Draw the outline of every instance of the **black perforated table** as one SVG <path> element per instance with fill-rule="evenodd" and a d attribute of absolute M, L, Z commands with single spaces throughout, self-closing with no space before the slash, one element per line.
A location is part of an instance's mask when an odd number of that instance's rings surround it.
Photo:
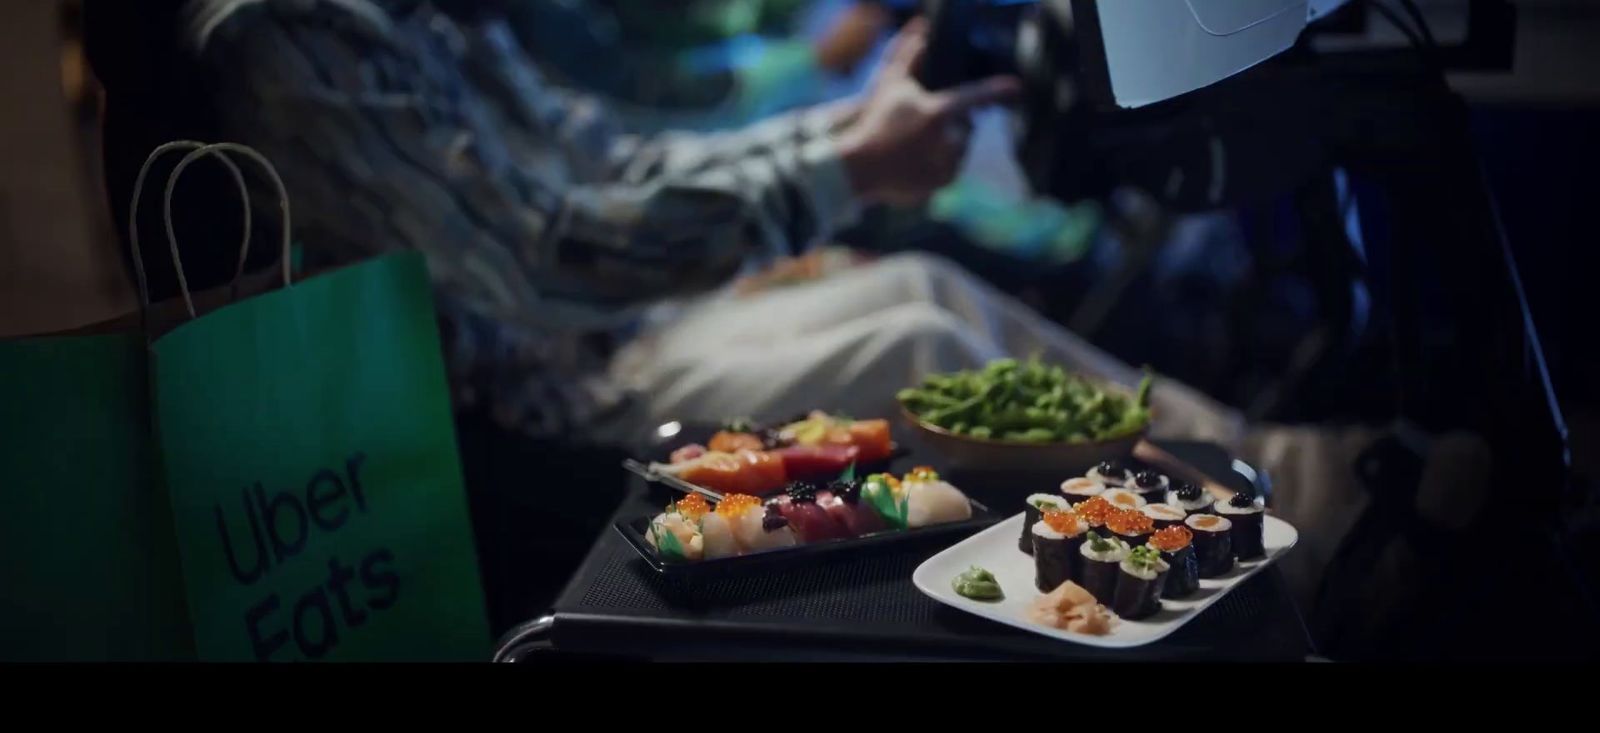
<path fill-rule="evenodd" d="M 1135 649 L 1102 649 L 1056 641 L 966 614 L 927 598 L 910 583 L 913 570 L 924 560 L 957 540 L 947 537 L 775 571 L 687 582 L 670 580 L 653 571 L 619 535 L 609 530 L 598 540 L 549 615 L 514 628 L 505 636 L 495 657 L 503 661 L 535 661 L 549 654 L 676 660 L 1129 660 L 1302 661 L 1311 651 L 1304 625 L 1276 567 L 1261 572 L 1167 639 Z M 638 484 L 616 516 L 629 519 L 656 511 L 665 500 Z M 1219 452 L 1204 445 L 1165 443 L 1161 446 L 1195 466 L 1216 466 Z M 1226 473 L 1227 457 L 1221 456 L 1223 470 L 1206 470 L 1221 481 Z"/>

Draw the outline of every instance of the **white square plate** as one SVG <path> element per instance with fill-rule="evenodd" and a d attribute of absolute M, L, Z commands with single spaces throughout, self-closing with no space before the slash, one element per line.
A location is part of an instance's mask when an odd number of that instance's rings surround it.
<path fill-rule="evenodd" d="M 1008 625 L 1066 641 L 1107 648 L 1128 648 L 1152 643 L 1173 633 L 1231 590 L 1290 550 L 1298 540 L 1298 533 L 1289 523 L 1268 515 L 1263 523 L 1266 558 L 1237 564 L 1232 572 L 1219 578 L 1201 580 L 1199 590 L 1185 600 L 1162 599 L 1162 611 L 1141 621 L 1116 619 L 1109 635 L 1099 636 L 1077 633 L 1038 624 L 1028 619 L 1028 608 L 1041 594 L 1036 588 L 1034 558 L 1017 549 L 1025 514 L 1019 513 L 937 554 L 920 565 L 913 574 L 913 583 L 925 594 L 949 606 Z M 999 602 L 982 602 L 956 595 L 951 581 L 974 565 L 993 572 L 1006 597 Z"/>

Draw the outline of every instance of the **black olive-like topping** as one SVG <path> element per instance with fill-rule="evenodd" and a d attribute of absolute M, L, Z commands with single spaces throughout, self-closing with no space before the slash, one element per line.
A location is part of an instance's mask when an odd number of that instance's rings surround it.
<path fill-rule="evenodd" d="M 1135 479 L 1136 485 L 1142 488 L 1154 488 L 1160 485 L 1161 479 L 1161 475 L 1155 471 L 1151 470 L 1145 470 L 1138 473 Z"/>
<path fill-rule="evenodd" d="M 1176 492 L 1179 498 L 1184 501 L 1194 501 L 1201 498 L 1203 489 L 1198 485 L 1190 483 L 1183 483 L 1177 487 Z"/>
<path fill-rule="evenodd" d="M 800 503 L 816 502 L 816 493 L 821 489 L 816 484 L 807 482 L 792 482 L 788 487 L 786 492 L 792 501 Z"/>
<path fill-rule="evenodd" d="M 1124 469 L 1121 463 L 1115 460 L 1107 460 L 1101 462 L 1097 467 L 1097 472 L 1103 476 L 1120 476 L 1124 473 Z"/>
<path fill-rule="evenodd" d="M 859 479 L 848 481 L 833 481 L 828 488 L 832 493 L 846 503 L 854 505 L 859 501 L 862 483 Z"/>
<path fill-rule="evenodd" d="M 1235 494 L 1229 501 L 1230 505 L 1237 508 L 1248 508 L 1253 506 L 1255 502 L 1254 496 L 1244 492 L 1240 492 Z"/>
<path fill-rule="evenodd" d="M 762 526 L 764 531 L 773 531 L 789 525 L 788 520 L 780 514 L 775 511 L 775 506 L 763 517 Z"/>

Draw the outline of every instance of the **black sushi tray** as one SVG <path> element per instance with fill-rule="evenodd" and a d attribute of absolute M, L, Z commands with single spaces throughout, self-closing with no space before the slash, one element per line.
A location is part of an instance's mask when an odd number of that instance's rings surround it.
<path fill-rule="evenodd" d="M 838 549 L 800 548 L 763 553 L 771 558 L 712 573 L 662 568 L 642 536 L 643 525 L 677 492 L 635 478 L 628 497 L 613 518 L 614 531 L 603 533 L 548 613 L 509 630 L 496 648 L 494 660 L 528 662 L 569 657 L 701 661 L 730 660 L 945 660 L 1302 661 L 1313 651 L 1301 616 L 1276 566 L 1258 573 L 1171 636 L 1143 647 L 1107 649 L 1050 640 L 949 608 L 916 590 L 910 578 L 924 560 L 1000 517 L 984 508 L 986 519 L 937 533 L 900 532 L 833 543 Z M 1271 499 L 1266 477 L 1212 444 L 1160 441 L 1156 447 L 1231 489 L 1253 488 Z M 980 505 L 1009 506 L 1031 492 L 1027 486 L 990 484 L 956 475 L 946 476 Z M 914 447 L 891 467 L 896 473 L 924 463 L 939 468 L 937 459 L 922 459 Z M 697 432 L 685 429 L 673 444 L 658 446 L 662 453 L 696 438 Z M 709 562 L 705 565 L 763 557 L 754 555 Z"/>

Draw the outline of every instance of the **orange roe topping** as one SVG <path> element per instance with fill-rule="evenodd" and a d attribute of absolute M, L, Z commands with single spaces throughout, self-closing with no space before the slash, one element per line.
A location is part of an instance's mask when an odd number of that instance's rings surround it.
<path fill-rule="evenodd" d="M 697 494 L 691 494 L 676 502 L 676 508 L 679 514 L 689 521 L 696 521 L 707 512 L 711 511 L 711 507 L 703 497 Z"/>
<path fill-rule="evenodd" d="M 911 481 L 934 481 L 939 480 L 939 475 L 933 468 L 926 466 L 916 466 L 906 476 L 906 480 Z"/>
<path fill-rule="evenodd" d="M 1074 511 L 1092 527 L 1104 526 L 1108 515 L 1116 509 L 1107 500 L 1100 496 L 1094 496 L 1075 506 Z"/>
<path fill-rule="evenodd" d="M 1153 527 L 1153 520 L 1138 510 L 1124 509 L 1112 511 L 1105 520 L 1105 526 L 1115 533 L 1127 536 L 1149 533 Z"/>
<path fill-rule="evenodd" d="M 1154 533 L 1148 540 L 1148 544 L 1163 552 L 1175 552 L 1190 544 L 1193 538 L 1192 532 L 1184 527 L 1175 525 L 1165 528 Z"/>
<path fill-rule="evenodd" d="M 757 508 L 761 505 L 761 500 L 748 494 L 732 494 L 724 497 L 723 501 L 719 503 L 715 510 L 716 513 L 728 519 L 736 519 L 752 509 Z"/>
<path fill-rule="evenodd" d="M 1064 535 L 1073 536 L 1084 530 L 1081 525 L 1082 521 L 1075 513 L 1069 511 L 1045 510 L 1042 516 L 1042 521 L 1052 529 Z"/>

